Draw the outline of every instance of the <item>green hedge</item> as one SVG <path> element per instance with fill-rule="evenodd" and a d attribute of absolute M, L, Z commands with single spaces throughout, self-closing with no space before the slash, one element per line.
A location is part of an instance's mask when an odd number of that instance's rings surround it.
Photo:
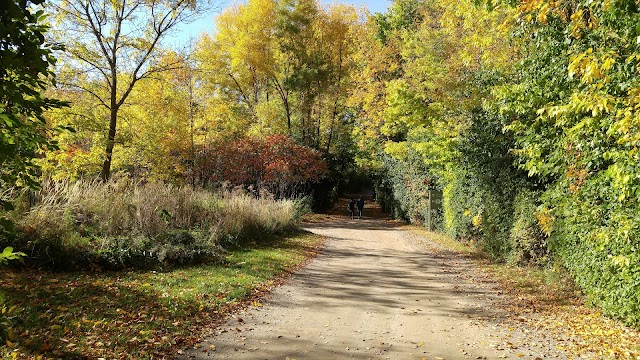
<path fill-rule="evenodd" d="M 428 216 L 428 191 L 438 189 L 433 176 L 426 170 L 417 156 L 413 154 L 404 162 L 387 155 L 383 157 L 383 166 L 376 176 L 375 189 L 377 200 L 382 206 L 384 211 L 391 213 L 394 218 L 413 223 L 424 224 Z M 442 226 L 441 211 L 434 210 L 434 224 L 437 229 Z"/>

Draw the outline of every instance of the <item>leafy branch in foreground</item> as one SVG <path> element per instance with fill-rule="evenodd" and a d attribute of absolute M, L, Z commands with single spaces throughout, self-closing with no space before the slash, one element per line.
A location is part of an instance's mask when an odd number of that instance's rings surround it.
<path fill-rule="evenodd" d="M 41 153 L 55 148 L 56 144 L 49 140 L 47 127 L 43 114 L 47 110 L 65 105 L 64 102 L 46 97 L 42 93 L 55 79 L 51 69 L 55 62 L 52 51 L 61 49 L 59 45 L 47 42 L 44 37 L 49 27 L 44 25 L 45 13 L 35 6 L 42 4 L 44 0 L 33 0 L 27 1 L 7 0 L 0 7 L 0 173 L 0 211 L 10 211 L 13 207 L 10 200 L 7 196 L 9 188 L 18 187 L 38 188 L 37 176 L 39 168 L 33 160 Z M 11 237 L 13 232 L 12 222 L 0 213 L 0 237 Z"/>

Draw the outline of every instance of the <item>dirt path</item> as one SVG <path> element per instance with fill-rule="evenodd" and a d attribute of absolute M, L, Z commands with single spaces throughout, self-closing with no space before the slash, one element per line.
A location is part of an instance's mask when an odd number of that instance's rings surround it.
<path fill-rule="evenodd" d="M 316 259 L 271 294 L 262 306 L 250 308 L 235 316 L 215 331 L 215 335 L 183 358 L 216 359 L 437 359 L 564 358 L 555 351 L 552 345 L 499 323 L 504 314 L 491 305 L 501 295 L 495 284 L 478 281 L 472 264 L 451 254 L 437 250 L 436 245 L 395 223 L 379 218 L 349 220 L 343 216 L 329 216 L 325 220 L 304 225 L 306 230 L 329 237 L 326 247 Z"/>

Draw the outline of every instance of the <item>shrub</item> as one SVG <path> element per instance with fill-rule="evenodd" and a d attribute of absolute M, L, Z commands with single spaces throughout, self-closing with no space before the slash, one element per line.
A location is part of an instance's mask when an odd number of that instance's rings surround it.
<path fill-rule="evenodd" d="M 514 167 L 514 158 L 510 151 L 513 140 L 509 135 L 503 133 L 500 116 L 493 112 L 477 109 L 470 114 L 470 124 L 457 141 L 455 164 L 449 164 L 445 173 L 433 171 L 426 166 L 425 160 L 410 147 L 406 158 L 402 160 L 389 157 L 385 158 L 381 178 L 378 182 L 377 192 L 386 209 L 392 211 L 394 216 L 415 223 L 423 223 L 427 216 L 427 194 L 430 189 L 443 187 L 443 204 L 441 220 L 436 222 L 436 229 L 444 230 L 459 240 L 477 243 L 495 260 L 502 261 L 509 258 L 514 245 L 510 238 L 514 221 L 514 201 L 517 193 L 533 187 L 525 173 Z"/>
<path fill-rule="evenodd" d="M 424 224 L 428 214 L 428 197 L 429 191 L 437 189 L 433 176 L 425 169 L 421 159 L 416 154 L 412 154 L 406 159 L 402 161 L 387 155 L 383 160 L 383 166 L 378 175 L 378 179 L 375 185 L 375 189 L 377 201 L 380 202 L 384 210 L 391 213 L 393 217 L 406 221 L 419 224 Z M 437 214 L 437 209 L 433 211 Z"/>
<path fill-rule="evenodd" d="M 509 256 L 509 262 L 519 265 L 536 265 L 540 266 L 548 264 L 548 257 L 547 236 L 540 226 L 538 219 L 538 206 L 540 196 L 540 192 L 536 192 L 527 190 L 523 190 L 518 194 L 514 200 L 514 222 L 510 232 L 509 240 L 511 245 L 512 250 Z"/>
<path fill-rule="evenodd" d="M 291 138 L 281 135 L 272 135 L 265 138 L 246 138 L 210 144 L 198 151 L 195 161 L 197 170 L 194 175 L 198 183 L 204 186 L 211 185 L 217 185 L 227 182 L 234 186 L 253 186 L 267 189 L 279 197 L 291 197 L 308 190 L 308 186 L 321 180 L 329 174 L 327 164 L 322 158 L 320 152 L 311 148 L 294 143 Z"/>
<path fill-rule="evenodd" d="M 637 210 L 639 203 L 634 201 L 622 202 L 615 201 L 616 197 L 606 174 L 592 174 L 591 179 L 575 191 L 567 193 L 564 189 L 568 186 L 561 181 L 546 191 L 542 198 L 555 206 L 548 216 L 551 220 L 549 243 L 550 250 L 562 263 L 592 303 L 602 309 L 605 314 L 618 318 L 631 325 L 640 326 L 640 253 L 639 249 L 640 229 L 640 217 Z"/>

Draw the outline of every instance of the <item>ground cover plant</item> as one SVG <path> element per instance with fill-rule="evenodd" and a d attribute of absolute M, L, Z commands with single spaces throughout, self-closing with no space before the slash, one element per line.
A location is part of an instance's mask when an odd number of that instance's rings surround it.
<path fill-rule="evenodd" d="M 0 284 L 0 288 L 7 296 L 3 311 L 4 317 L 5 341 L 0 348 L 0 354 L 6 359 L 81 358 L 129 359 L 166 359 L 180 349 L 194 344 L 204 327 L 213 323 L 238 306 L 249 303 L 260 307 L 259 295 L 277 283 L 281 277 L 300 264 L 316 249 L 323 239 L 311 234 L 298 232 L 282 238 L 261 238 L 252 246 L 236 247 L 228 251 L 219 263 L 188 267 L 164 271 L 78 272 L 54 273 L 30 269 L 4 272 Z"/>

